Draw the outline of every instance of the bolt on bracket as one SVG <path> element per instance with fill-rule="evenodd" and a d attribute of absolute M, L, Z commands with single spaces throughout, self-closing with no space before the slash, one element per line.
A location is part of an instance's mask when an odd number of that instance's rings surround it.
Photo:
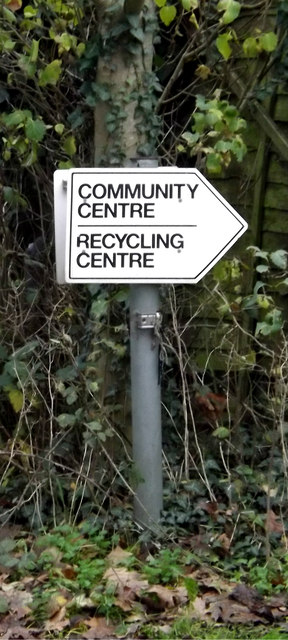
<path fill-rule="evenodd" d="M 149 313 L 143 314 L 137 313 L 136 316 L 136 320 L 137 328 L 140 329 L 152 329 L 157 330 L 160 328 L 162 321 L 162 315 L 159 311 L 155 313 Z"/>

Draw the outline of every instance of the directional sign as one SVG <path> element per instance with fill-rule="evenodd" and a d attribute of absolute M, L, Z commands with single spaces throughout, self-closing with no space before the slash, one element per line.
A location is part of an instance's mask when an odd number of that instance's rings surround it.
<path fill-rule="evenodd" d="M 57 171 L 55 175 L 55 198 L 56 252 L 58 279 L 66 282 L 131 283 L 195 283 L 199 281 L 247 229 L 247 224 L 197 169 L 162 168 L 150 169 L 110 169 L 73 169 L 66 171 Z M 63 208 L 67 206 L 66 235 L 64 240 Z M 65 258 L 63 249 L 65 244 Z"/>

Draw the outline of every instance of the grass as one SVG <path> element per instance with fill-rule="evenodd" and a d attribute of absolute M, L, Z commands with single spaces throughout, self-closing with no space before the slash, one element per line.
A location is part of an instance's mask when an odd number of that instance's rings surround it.
<path fill-rule="evenodd" d="M 163 629 L 155 625 L 148 625 L 143 628 L 137 637 L 158 640 L 236 640 L 286 640 L 288 637 L 288 624 L 286 629 L 267 627 L 263 625 L 252 626 L 245 625 L 229 626 L 222 624 L 212 625 L 199 622 L 191 621 L 191 618 L 185 616 L 176 620 L 171 626 L 169 631 L 164 629 L 166 623 L 163 623 Z"/>

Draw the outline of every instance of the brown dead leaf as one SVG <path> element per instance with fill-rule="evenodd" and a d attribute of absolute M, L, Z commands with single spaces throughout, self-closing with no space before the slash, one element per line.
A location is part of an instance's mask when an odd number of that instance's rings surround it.
<path fill-rule="evenodd" d="M 16 625 L 11 624 L 4 634 L 4 635 L 1 636 L 1 640 L 30 640 L 35 636 L 39 634 L 39 630 L 33 629 L 32 628 L 28 629 L 17 624 Z"/>
<path fill-rule="evenodd" d="M 253 613 L 272 622 L 274 621 L 274 617 L 272 613 L 271 608 L 266 604 L 262 595 L 255 589 L 248 586 L 244 584 L 238 584 L 233 590 L 229 597 L 244 605 Z"/>
<path fill-rule="evenodd" d="M 194 579 L 198 584 L 199 586 L 203 586 L 209 589 L 215 589 L 218 593 L 226 592 L 230 593 L 232 588 L 236 586 L 236 583 L 231 583 L 224 579 L 217 573 L 208 567 L 200 567 L 187 575 L 186 577 Z"/>
<path fill-rule="evenodd" d="M 6 3 L 7 8 L 14 12 L 20 9 L 22 5 L 22 0 L 11 0 Z"/>
<path fill-rule="evenodd" d="M 122 564 L 126 564 L 124 563 L 131 558 L 133 554 L 123 549 L 119 546 L 117 546 L 109 553 L 107 557 L 108 563 L 110 567 L 118 566 Z"/>
<path fill-rule="evenodd" d="M 218 503 L 215 501 L 208 501 L 202 500 L 197 503 L 197 507 L 205 511 L 210 515 L 213 517 L 217 516 L 218 512 Z"/>
<path fill-rule="evenodd" d="M 107 620 L 103 617 L 95 618 L 90 618 L 86 620 L 82 621 L 86 626 L 89 626 L 89 630 L 81 634 L 82 638 L 91 640 L 102 639 L 106 640 L 115 637 L 115 627 L 107 624 Z"/>
<path fill-rule="evenodd" d="M 0 532 L 0 538 L 1 542 L 4 538 L 14 539 L 19 536 L 22 530 L 22 527 L 18 525 L 1 525 Z"/>
<path fill-rule="evenodd" d="M 149 588 L 149 584 L 147 580 L 143 578 L 137 571 L 129 571 L 124 567 L 109 567 L 104 574 L 104 578 L 109 583 L 114 585 L 117 598 L 117 605 L 125 611 L 129 611 L 132 607 L 133 602 L 140 597 L 141 592 Z"/>
<path fill-rule="evenodd" d="M 179 606 L 187 602 L 188 596 L 186 588 L 182 587 L 171 588 L 160 585 L 149 585 L 148 581 L 141 576 L 141 574 L 135 571 L 130 571 L 124 567 L 109 567 L 105 573 L 104 576 L 108 583 L 113 584 L 115 588 L 115 593 L 117 598 L 116 603 L 123 611 L 127 612 L 131 610 L 136 601 L 145 605 L 149 610 L 158 611 L 162 611 L 168 608 Z"/>
<path fill-rule="evenodd" d="M 142 602 L 147 606 L 149 610 L 156 611 L 163 611 L 167 609 L 174 608 L 178 606 L 186 604 L 188 600 L 188 596 L 186 588 L 184 587 L 169 588 L 161 585 L 151 585 L 140 597 L 141 602 Z"/>
<path fill-rule="evenodd" d="M 65 607 L 67 603 L 67 599 L 62 593 L 58 592 L 59 593 L 54 593 L 50 598 L 46 606 L 47 617 L 49 617 L 49 619 L 53 619 L 56 614 Z"/>
<path fill-rule="evenodd" d="M 237 602 L 233 602 L 227 595 L 217 595 L 207 592 L 202 597 L 197 596 L 193 602 L 193 609 L 191 612 L 191 617 L 199 619 L 203 621 L 213 620 L 213 622 L 229 624 L 252 623 L 260 622 L 265 624 L 268 621 L 249 611 L 249 609 L 243 605 Z"/>
<path fill-rule="evenodd" d="M 77 573 L 74 567 L 68 564 L 66 565 L 61 566 L 61 572 L 64 577 L 69 580 L 74 580 L 76 579 Z"/>
<path fill-rule="evenodd" d="M 224 554 L 228 554 L 230 550 L 231 543 L 231 539 L 228 537 L 226 533 L 222 533 L 216 539 L 218 544 L 220 543 L 221 548 L 224 553 Z"/>
<path fill-rule="evenodd" d="M 66 618 L 66 606 L 64 605 L 48 620 L 46 620 L 44 627 L 46 631 L 61 631 L 67 626 L 70 624 L 70 620 Z"/>
<path fill-rule="evenodd" d="M 205 597 L 196 596 L 196 597 L 191 604 L 192 609 L 191 613 L 191 617 L 194 618 L 194 617 L 199 618 L 202 620 L 204 620 L 206 613 L 206 602 Z"/>
<path fill-rule="evenodd" d="M 237 624 L 258 623 L 267 624 L 267 618 L 252 612 L 244 605 L 237 602 L 233 602 L 230 598 L 226 596 L 212 596 L 207 599 L 207 609 L 206 613 L 212 618 L 214 622 L 219 622 Z"/>
<path fill-rule="evenodd" d="M 282 522 L 278 520 L 280 519 L 279 518 L 271 508 L 267 513 L 265 524 L 265 528 L 267 532 L 272 533 L 276 533 L 283 534 L 285 533 L 285 529 Z"/>
<path fill-rule="evenodd" d="M 19 620 L 23 618 L 31 612 L 31 608 L 29 606 L 33 600 L 33 596 L 29 591 L 16 589 L 22 583 L 11 583 L 11 585 L 2 585 L 2 590 L 5 594 L 5 598 L 7 599 L 7 604 L 9 608 L 10 613 L 12 613 L 15 620 Z"/>

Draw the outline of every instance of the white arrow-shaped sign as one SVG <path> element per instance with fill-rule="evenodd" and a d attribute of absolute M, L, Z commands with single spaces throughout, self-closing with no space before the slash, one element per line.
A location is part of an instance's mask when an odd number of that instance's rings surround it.
<path fill-rule="evenodd" d="M 195 283 L 199 281 L 247 229 L 247 224 L 197 169 L 158 168 L 154 169 L 130 169 L 75 169 L 55 172 L 55 201 L 56 247 L 58 280 L 67 282 L 148 283 Z M 65 258 L 63 250 L 63 233 L 65 233 Z M 63 186 L 64 178 L 66 192 Z"/>

